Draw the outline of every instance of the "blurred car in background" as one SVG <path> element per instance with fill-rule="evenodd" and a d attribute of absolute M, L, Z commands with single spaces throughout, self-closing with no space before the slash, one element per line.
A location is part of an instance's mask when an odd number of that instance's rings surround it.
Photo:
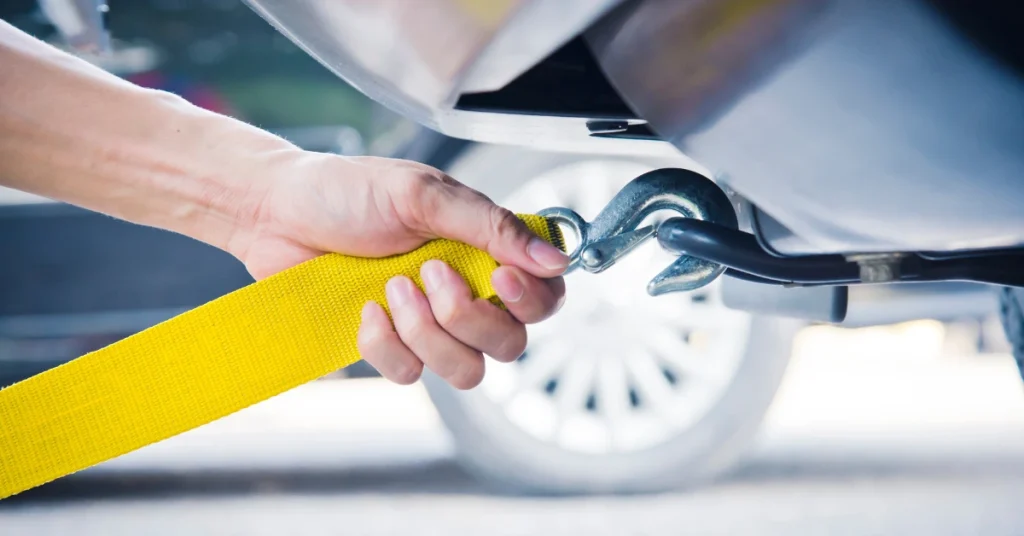
<path fill-rule="evenodd" d="M 512 209 L 525 212 L 564 205 L 591 219 L 628 180 L 652 169 L 681 166 L 719 177 L 659 138 L 594 64 L 596 20 L 628 26 L 628 14 L 651 2 L 510 2 L 334 3 L 251 1 L 268 19 L 359 88 L 399 114 L 375 104 L 335 78 L 239 3 L 218 1 L 114 3 L 108 21 L 115 51 L 150 51 L 126 56 L 150 59 L 109 67 L 126 78 L 181 94 L 274 131 L 313 151 L 398 156 L 434 165 Z M 806 322 L 776 316 L 750 299 L 758 291 L 727 278 L 696 291 L 649 298 L 643 291 L 646 281 L 673 258 L 652 243 L 604 274 L 569 276 L 566 308 L 552 320 L 531 328 L 528 350 L 515 364 L 489 364 L 484 384 L 468 392 L 456 391 L 429 374 L 422 380 L 453 437 L 463 466 L 504 489 L 551 493 L 651 491 L 699 483 L 729 468 L 752 440 L 785 371 L 794 334 Z M 181 236 L 132 225 L 63 205 L 9 194 L 0 217 L 0 339 L 0 385 L 16 381 L 128 335 L 252 281 L 242 266 L 226 254 Z M 981 323 L 996 310 L 997 296 L 991 287 L 966 282 L 851 288 L 845 324 L 860 326 L 922 318 Z M 4 18 L 55 41 L 53 30 L 30 5 L 20 10 L 4 6 Z M 756 166 L 761 152 L 713 157 L 714 162 Z M 794 116 L 773 124 L 781 131 L 807 119 Z M 345 370 L 349 377 L 374 374 L 363 364 Z M 726 307 L 730 294 L 747 304 L 747 311 Z M 415 32 L 425 26 L 447 31 Z"/>

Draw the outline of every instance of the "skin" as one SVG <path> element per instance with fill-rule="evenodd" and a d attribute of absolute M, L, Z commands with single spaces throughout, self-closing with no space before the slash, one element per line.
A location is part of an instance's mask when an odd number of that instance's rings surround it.
<path fill-rule="evenodd" d="M 129 221 L 181 233 L 224 250 L 238 258 L 255 278 L 260 279 L 328 252 L 375 257 L 407 252 L 436 237 L 458 240 L 487 251 L 502 264 L 491 279 L 508 312 L 473 297 L 463 279 L 442 261 L 429 261 L 422 266 L 426 294 L 403 276 L 388 281 L 385 293 L 394 318 L 393 325 L 378 303 L 365 304 L 358 341 L 362 356 L 388 379 L 404 385 L 418 380 L 425 365 L 459 389 L 473 388 L 484 378 L 484 353 L 502 362 L 516 359 L 526 346 L 525 324 L 542 321 L 555 312 L 564 300 L 563 273 L 569 261 L 562 252 L 533 235 L 512 213 L 434 168 L 409 161 L 367 157 L 352 158 L 308 152 L 251 125 L 197 108 L 172 94 L 138 87 L 39 41 L 0 20 L 0 185 L 60 200 Z"/>

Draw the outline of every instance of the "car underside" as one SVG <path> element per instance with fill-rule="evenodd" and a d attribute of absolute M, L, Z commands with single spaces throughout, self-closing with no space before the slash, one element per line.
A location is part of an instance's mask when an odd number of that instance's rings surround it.
<path fill-rule="evenodd" d="M 749 280 L 793 286 L 842 285 L 902 281 L 964 280 L 1015 286 L 1024 283 L 1019 247 L 1024 243 L 1024 222 L 1016 201 L 1024 196 L 1024 131 L 1019 33 L 1005 25 L 1017 8 L 1001 2 L 843 1 L 792 0 L 777 2 L 694 1 L 513 2 L 474 11 L 454 2 L 432 2 L 423 14 L 443 18 L 453 32 L 417 32 L 417 10 L 404 5 L 253 0 L 256 10 L 336 73 L 378 101 L 445 134 L 480 141 L 605 154 L 664 155 L 678 149 L 698 163 L 731 195 L 744 219 L 741 232 L 689 222 L 673 222 L 675 231 L 659 233 L 662 246 L 719 263 Z M 382 32 L 403 37 L 383 53 L 373 39 Z"/>

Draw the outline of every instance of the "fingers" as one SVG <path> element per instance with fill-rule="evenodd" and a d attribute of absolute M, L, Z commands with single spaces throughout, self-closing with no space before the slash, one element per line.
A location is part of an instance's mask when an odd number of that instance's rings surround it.
<path fill-rule="evenodd" d="M 538 277 L 547 278 L 562 275 L 569 263 L 567 255 L 559 249 L 533 234 L 513 213 L 497 205 L 481 194 L 449 178 L 440 171 L 436 176 L 429 175 L 432 179 L 411 182 L 412 186 L 407 193 L 406 206 L 416 205 L 409 211 L 416 214 L 422 225 L 431 234 L 464 242 L 486 251 L 502 264 L 519 266 L 528 273 Z"/>
<path fill-rule="evenodd" d="M 564 284 L 561 278 L 541 280 L 519 268 L 506 266 L 495 271 L 492 282 L 509 311 L 502 310 L 485 299 L 474 299 L 468 284 L 445 262 L 433 260 L 424 264 L 421 269 L 426 295 L 408 278 L 401 276 L 391 279 L 386 286 L 387 301 L 394 321 L 394 330 L 383 309 L 375 303 L 367 304 L 363 311 L 363 322 L 359 332 L 359 348 L 364 358 L 386 378 L 404 384 L 416 381 L 425 365 L 458 389 L 469 389 L 479 384 L 484 373 L 483 353 L 503 362 L 512 361 L 522 354 L 527 342 L 524 324 L 543 320 L 555 312 L 564 300 Z"/>
<path fill-rule="evenodd" d="M 508 310 L 517 320 L 526 324 L 539 322 L 546 319 L 556 312 L 564 302 L 565 292 L 564 280 L 560 277 L 548 279 L 539 279 L 514 266 L 501 266 L 492 273 L 492 284 Z"/>
<path fill-rule="evenodd" d="M 483 357 L 481 352 L 462 343 L 442 328 L 435 319 L 429 303 L 424 295 L 408 277 L 394 277 L 387 283 L 386 292 L 396 331 L 404 344 L 429 368 L 456 388 L 469 389 L 479 384 L 483 377 L 484 371 Z"/>
<path fill-rule="evenodd" d="M 421 273 L 432 312 L 439 325 L 454 337 L 465 344 L 503 362 L 513 361 L 523 353 L 527 339 L 525 326 L 508 313 L 503 311 L 487 300 L 473 298 L 470 288 L 458 274 L 444 262 L 433 260 L 422 265 Z"/>
<path fill-rule="evenodd" d="M 405 345 L 392 327 L 391 320 L 380 305 L 372 301 L 366 303 L 362 311 L 362 320 L 357 339 L 357 343 L 361 356 L 387 379 L 399 384 L 408 385 L 418 380 L 422 372 L 423 364 Z"/>

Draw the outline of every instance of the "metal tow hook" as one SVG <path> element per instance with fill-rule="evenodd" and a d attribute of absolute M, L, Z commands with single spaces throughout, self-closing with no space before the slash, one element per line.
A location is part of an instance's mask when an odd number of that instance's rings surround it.
<path fill-rule="evenodd" d="M 578 246 L 570 255 L 569 273 L 579 267 L 590 273 L 600 273 L 647 240 L 656 237 L 657 228 L 653 224 L 637 228 L 650 214 L 662 210 L 672 210 L 685 217 L 709 222 L 733 229 L 738 229 L 736 213 L 727 195 L 711 180 L 696 172 L 677 168 L 665 168 L 646 173 L 636 178 L 623 187 L 598 215 L 589 223 L 573 210 L 562 207 L 543 209 L 539 214 L 570 228 L 578 239 Z M 682 255 L 648 283 L 647 292 L 653 296 L 674 292 L 694 290 L 710 283 L 725 271 L 725 266 L 689 255 Z"/>

